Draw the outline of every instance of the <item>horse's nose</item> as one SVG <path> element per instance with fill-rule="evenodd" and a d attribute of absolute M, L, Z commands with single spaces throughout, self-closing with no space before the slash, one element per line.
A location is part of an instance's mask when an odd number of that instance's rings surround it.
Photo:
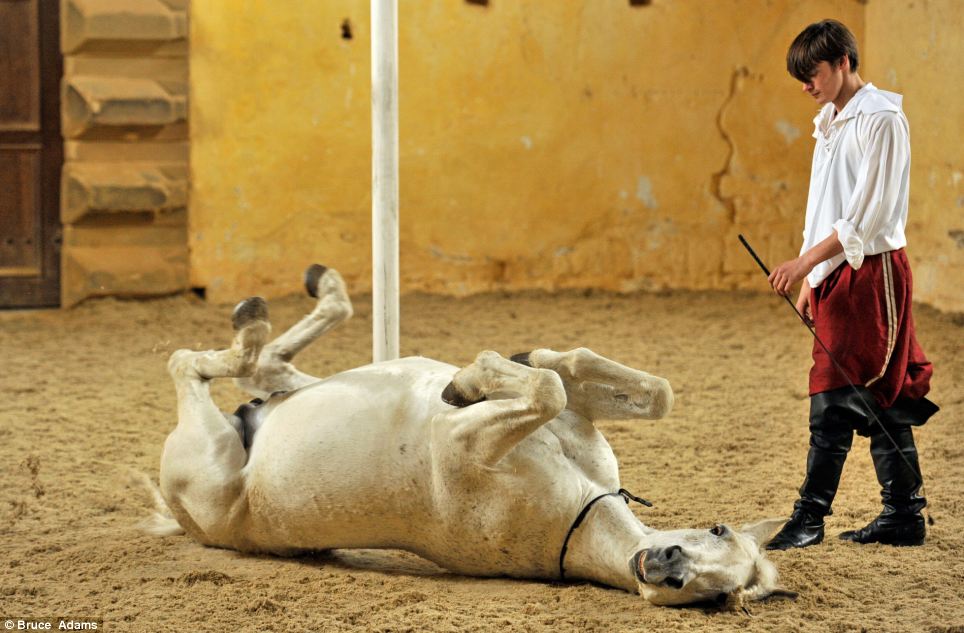
<path fill-rule="evenodd" d="M 675 562 L 682 556 L 682 548 L 678 545 L 674 545 L 666 548 L 649 548 L 646 553 L 645 562 L 649 562 L 663 564 L 667 564 Z"/>

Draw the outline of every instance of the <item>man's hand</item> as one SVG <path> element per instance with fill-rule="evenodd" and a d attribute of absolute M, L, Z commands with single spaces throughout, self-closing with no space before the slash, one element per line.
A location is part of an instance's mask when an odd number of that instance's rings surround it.
<path fill-rule="evenodd" d="M 808 261 L 805 255 L 783 262 L 774 269 L 769 276 L 768 280 L 776 292 L 782 296 L 788 296 L 794 284 L 801 280 L 809 274 L 813 267 Z"/>
<path fill-rule="evenodd" d="M 768 278 L 771 285 L 777 293 L 783 296 L 788 296 L 793 285 L 807 276 L 816 265 L 842 252 L 843 248 L 835 230 L 830 235 L 797 258 L 783 262 L 772 271 Z M 796 304 L 799 310 L 802 298 L 802 289 Z"/>

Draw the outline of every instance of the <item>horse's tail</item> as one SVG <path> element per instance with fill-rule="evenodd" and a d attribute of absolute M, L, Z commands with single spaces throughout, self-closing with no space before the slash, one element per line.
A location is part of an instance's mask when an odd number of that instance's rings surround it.
<path fill-rule="evenodd" d="M 132 471 L 131 475 L 134 482 L 140 485 L 149 495 L 154 507 L 153 513 L 138 524 L 139 528 L 152 535 L 157 537 L 180 535 L 186 532 L 174 517 L 163 497 L 158 486 L 143 472 Z"/>

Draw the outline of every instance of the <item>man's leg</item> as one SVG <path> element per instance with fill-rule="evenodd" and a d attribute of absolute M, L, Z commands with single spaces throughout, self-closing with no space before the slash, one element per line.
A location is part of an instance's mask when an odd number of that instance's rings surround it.
<path fill-rule="evenodd" d="M 926 531 L 925 524 L 921 511 L 926 505 L 926 499 L 919 494 L 922 482 L 919 477 L 920 468 L 911 426 L 894 426 L 887 428 L 894 443 L 879 429 L 870 438 L 871 453 L 881 490 L 883 509 L 879 516 L 862 529 L 841 533 L 839 538 L 859 543 L 879 543 L 901 546 L 923 545 Z M 911 467 L 901 458 L 902 453 Z"/>
<path fill-rule="evenodd" d="M 824 537 L 824 517 L 832 513 L 831 506 L 836 493 L 843 467 L 853 439 L 853 428 L 846 420 L 835 414 L 835 409 L 832 405 L 834 392 L 816 394 L 811 397 L 810 431 L 810 447 L 807 459 L 805 479 L 800 489 L 800 497 L 795 503 L 791 517 L 781 530 L 765 547 L 769 550 L 783 550 L 796 547 L 805 547 L 820 543 Z"/>

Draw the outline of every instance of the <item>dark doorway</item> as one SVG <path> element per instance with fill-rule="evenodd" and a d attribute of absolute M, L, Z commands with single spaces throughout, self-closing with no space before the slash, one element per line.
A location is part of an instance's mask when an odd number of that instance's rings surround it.
<path fill-rule="evenodd" d="M 63 160 L 63 142 L 60 132 L 60 81 L 62 74 L 62 60 L 59 47 L 59 0 L 0 0 L 0 307 L 39 307 L 59 305 L 59 282 L 61 227 L 59 219 L 60 172 Z"/>

